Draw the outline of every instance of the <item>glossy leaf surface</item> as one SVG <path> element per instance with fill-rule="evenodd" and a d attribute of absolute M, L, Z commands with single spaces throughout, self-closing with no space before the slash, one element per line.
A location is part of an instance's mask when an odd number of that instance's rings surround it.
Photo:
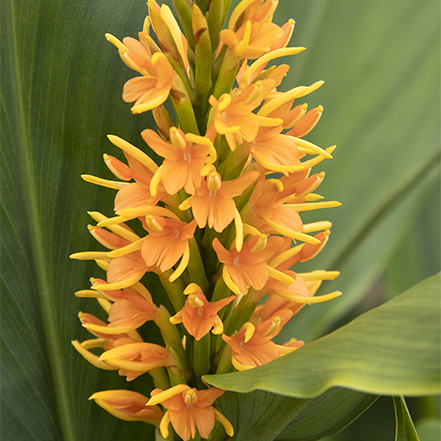
<path fill-rule="evenodd" d="M 440 345 L 440 274 L 422 282 L 396 298 L 366 313 L 334 332 L 268 364 L 247 371 L 213 376 L 205 376 L 206 381 L 217 387 L 238 392 L 247 392 L 258 389 L 294 397 L 313 397 L 333 386 L 342 386 L 372 394 L 403 395 L 433 395 L 441 393 L 441 381 L 439 367 L 441 362 Z"/>

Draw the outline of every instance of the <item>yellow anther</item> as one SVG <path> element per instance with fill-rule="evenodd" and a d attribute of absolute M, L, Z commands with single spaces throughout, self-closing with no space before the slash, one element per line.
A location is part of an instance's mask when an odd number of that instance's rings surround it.
<path fill-rule="evenodd" d="M 267 242 L 267 237 L 269 237 L 265 234 L 261 234 L 258 239 L 254 246 L 250 249 L 251 253 L 256 253 L 261 251 L 266 248 Z"/>
<path fill-rule="evenodd" d="M 149 215 L 146 216 L 146 223 L 149 228 L 155 231 L 159 232 L 163 230 L 164 228 L 164 226 L 159 223 L 155 216 L 149 214 Z"/>
<path fill-rule="evenodd" d="M 183 292 L 185 295 L 192 294 L 196 292 L 202 292 L 201 288 L 195 283 L 190 283 L 185 289 Z"/>
<path fill-rule="evenodd" d="M 218 103 L 218 111 L 221 112 L 225 110 L 229 105 L 231 102 L 231 97 L 229 94 L 225 93 L 219 98 Z"/>
<path fill-rule="evenodd" d="M 291 24 L 289 25 L 294 26 L 296 22 L 295 21 L 295 20 L 291 18 L 288 20 L 288 24 Z"/>
<path fill-rule="evenodd" d="M 211 172 L 210 172 L 207 178 L 207 186 L 210 191 L 216 191 L 220 189 L 221 187 L 221 178 L 218 172 L 213 171 Z"/>
<path fill-rule="evenodd" d="M 188 389 L 190 390 L 187 390 L 184 400 L 184 402 L 188 405 L 190 405 L 195 404 L 198 400 L 198 398 L 196 392 L 192 389 Z"/>
<path fill-rule="evenodd" d="M 187 143 L 185 139 L 176 127 L 172 127 L 171 129 L 170 127 L 170 139 L 174 147 L 178 148 L 179 149 L 185 149 Z"/>
<path fill-rule="evenodd" d="M 211 163 L 207 163 L 202 169 L 200 173 L 201 176 L 208 176 L 210 172 L 214 171 L 216 170 L 214 165 Z"/>
<path fill-rule="evenodd" d="M 211 332 L 216 335 L 218 335 L 222 334 L 224 329 L 222 321 L 219 317 L 220 316 L 216 315 L 215 323 Z"/>
<path fill-rule="evenodd" d="M 272 336 L 273 335 L 280 329 L 281 325 L 281 320 L 279 316 L 276 316 L 272 318 L 272 320 L 271 324 L 269 327 L 265 332 L 261 334 L 264 337 Z"/>
<path fill-rule="evenodd" d="M 188 304 L 193 308 L 201 308 L 204 306 L 204 302 L 194 294 L 192 294 L 188 296 Z"/>
<path fill-rule="evenodd" d="M 246 322 L 243 326 L 243 327 L 245 331 L 244 337 L 244 342 L 246 343 L 251 339 L 254 334 L 255 330 L 255 326 L 251 323 L 250 322 Z"/>

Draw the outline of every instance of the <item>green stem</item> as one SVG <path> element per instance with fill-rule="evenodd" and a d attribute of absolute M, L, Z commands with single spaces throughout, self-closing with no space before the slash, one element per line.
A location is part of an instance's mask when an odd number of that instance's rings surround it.
<path fill-rule="evenodd" d="M 232 294 L 230 290 L 225 283 L 220 272 L 215 286 L 211 300 L 211 302 L 215 302 L 225 298 L 231 295 Z"/>
<path fill-rule="evenodd" d="M 187 270 L 190 276 L 191 282 L 198 284 L 204 293 L 206 293 L 209 287 L 209 284 L 205 274 L 204 264 L 201 257 L 198 245 L 196 239 L 192 238 L 189 240 L 190 252 L 190 260 L 188 265 Z"/>
<path fill-rule="evenodd" d="M 233 86 L 236 75 L 239 69 L 241 60 L 237 58 L 228 50 L 227 50 L 221 66 L 213 94 L 217 100 L 222 94 L 226 93 L 230 93 Z"/>
<path fill-rule="evenodd" d="M 261 291 L 250 288 L 248 294 L 243 297 L 231 314 L 226 320 L 224 324 L 226 331 L 225 333 L 228 335 L 232 335 L 235 331 L 239 331 L 243 324 L 249 320 L 253 313 L 256 307 L 261 296 Z"/>
<path fill-rule="evenodd" d="M 192 28 L 192 16 L 191 5 L 190 1 L 186 0 L 172 0 L 172 3 L 181 23 L 186 37 L 191 48 L 194 48 L 194 44 Z"/>
<path fill-rule="evenodd" d="M 160 274 L 159 277 L 162 285 L 167 293 L 174 308 L 176 312 L 180 311 L 184 305 L 185 301 L 185 297 L 183 293 L 184 289 L 183 283 L 179 278 L 172 283 L 168 280 L 173 271 L 169 270 Z"/>
<path fill-rule="evenodd" d="M 169 388 L 170 388 L 170 382 L 166 371 L 164 367 L 159 367 L 149 371 L 149 375 L 152 377 L 155 387 L 158 388 L 165 390 Z"/>
<path fill-rule="evenodd" d="M 195 340 L 193 344 L 193 369 L 198 389 L 205 387 L 201 379 L 202 375 L 209 373 L 210 369 L 210 335 L 209 333 L 197 341 Z"/>

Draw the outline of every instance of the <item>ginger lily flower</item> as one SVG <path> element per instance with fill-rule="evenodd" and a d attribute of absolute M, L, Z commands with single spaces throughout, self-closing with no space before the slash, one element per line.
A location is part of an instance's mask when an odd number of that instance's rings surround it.
<path fill-rule="evenodd" d="M 217 313 L 225 306 L 234 300 L 235 296 L 231 296 L 216 302 L 208 302 L 205 296 L 198 285 L 191 283 L 183 293 L 188 295 L 183 309 L 177 313 L 174 317 L 170 318 L 170 322 L 174 324 L 182 323 L 190 335 L 192 335 L 197 342 L 204 336 L 214 327 L 212 331 L 215 334 L 221 334 L 223 331 L 223 325 Z"/>
<path fill-rule="evenodd" d="M 208 438 L 214 426 L 216 418 L 223 425 L 228 435 L 232 437 L 234 432 L 231 425 L 225 417 L 216 409 L 211 404 L 226 391 L 215 388 L 205 390 L 198 390 L 190 387 L 184 384 L 179 384 L 165 391 L 161 389 L 154 389 L 151 393 L 152 397 L 146 405 L 149 406 L 160 404 L 167 409 L 160 423 L 160 430 L 163 437 L 168 438 L 169 433 L 168 426 L 170 422 L 178 435 L 185 441 L 195 437 L 198 430 L 202 438 Z"/>
<path fill-rule="evenodd" d="M 154 425 L 158 424 L 161 419 L 163 414 L 159 406 L 153 406 L 145 407 L 149 399 L 140 393 L 128 390 L 107 390 L 109 391 L 95 392 L 88 400 L 93 400 L 101 407 L 118 418 L 128 421 L 142 421 Z"/>
<path fill-rule="evenodd" d="M 283 239 L 279 237 L 273 236 L 267 238 L 265 234 L 259 237 L 254 237 L 244 243 L 241 252 L 234 248 L 229 251 L 224 248 L 217 238 L 213 240 L 213 247 L 217 255 L 220 262 L 224 263 L 223 277 L 228 287 L 236 294 L 247 294 L 248 290 L 250 286 L 257 290 L 262 289 L 270 276 L 278 276 L 277 271 L 269 267 L 267 263 L 269 260 L 283 244 Z"/>
<path fill-rule="evenodd" d="M 231 337 L 223 334 L 222 339 L 229 345 L 232 350 L 232 362 L 234 367 L 239 370 L 247 370 L 266 363 L 288 353 L 304 344 L 300 341 L 297 346 L 289 348 L 277 345 L 270 340 L 279 333 L 282 328 L 293 315 L 292 311 L 286 309 L 278 311 L 278 315 L 272 317 L 264 321 L 256 327 L 250 322 L 245 323 L 237 333 Z"/>
<path fill-rule="evenodd" d="M 213 170 L 208 175 L 206 179 L 196 191 L 196 193 L 182 203 L 179 208 L 185 210 L 191 207 L 195 219 L 200 229 L 207 225 L 211 228 L 218 232 L 222 232 L 233 220 L 237 209 L 233 198 L 242 194 L 244 190 L 250 186 L 258 177 L 258 173 L 253 171 L 248 172 L 236 179 L 229 181 L 222 181 L 220 174 Z"/>
<path fill-rule="evenodd" d="M 165 158 L 160 168 L 161 180 L 168 194 L 174 194 L 183 188 L 188 194 L 194 194 L 196 188 L 200 187 L 202 180 L 201 172 L 206 164 L 214 162 L 216 158 L 216 152 L 211 141 L 207 138 L 191 134 L 185 134 L 179 129 L 172 127 L 170 131 L 171 144 L 161 139 L 157 133 L 149 129 L 144 130 L 141 134 L 146 143 L 159 155 Z"/>
<path fill-rule="evenodd" d="M 124 101 L 129 102 L 135 101 L 135 105 L 131 108 L 133 113 L 141 113 L 155 108 L 165 102 L 170 93 L 172 83 L 175 73 L 166 56 L 162 52 L 151 53 L 146 32 L 139 32 L 139 41 L 129 37 L 124 38 L 122 43 L 112 35 L 106 33 L 106 38 L 118 48 L 121 57 L 126 64 L 131 68 L 141 73 L 142 77 L 137 77 L 130 80 L 124 85 L 123 97 Z"/>
<path fill-rule="evenodd" d="M 156 344 L 150 343 L 139 343 L 120 339 L 115 342 L 116 347 L 103 353 L 99 359 L 110 365 L 120 369 L 120 375 L 126 375 L 128 382 L 147 372 L 158 367 L 176 365 L 176 362 L 172 355 L 164 348 Z"/>

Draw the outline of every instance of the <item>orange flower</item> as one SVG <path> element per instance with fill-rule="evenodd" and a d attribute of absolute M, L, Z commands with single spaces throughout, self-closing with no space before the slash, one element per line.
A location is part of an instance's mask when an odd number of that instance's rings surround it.
<path fill-rule="evenodd" d="M 160 168 L 161 172 L 161 180 L 168 194 L 174 194 L 183 188 L 188 194 L 194 194 L 196 189 L 201 185 L 202 179 L 201 172 L 204 166 L 209 162 L 213 162 L 216 158 L 214 149 L 209 139 L 191 134 L 185 134 L 179 129 L 172 127 L 170 133 L 171 144 L 161 139 L 157 133 L 149 129 L 144 130 L 141 134 L 146 143 L 159 155 L 165 158 Z M 212 157 L 208 158 L 210 153 L 212 153 Z"/>
<path fill-rule="evenodd" d="M 144 262 L 149 266 L 157 265 L 162 272 L 171 268 L 185 253 L 189 254 L 189 247 L 188 240 L 193 237 L 196 227 L 196 221 L 186 224 L 174 219 L 168 219 L 157 216 L 147 216 L 147 222 L 146 229 L 150 234 L 143 239 L 141 251 Z"/>
<path fill-rule="evenodd" d="M 148 34 L 144 32 L 139 32 L 139 41 L 129 37 L 124 38 L 122 43 L 112 35 L 106 33 L 106 38 L 119 49 L 119 53 L 122 59 L 130 68 L 139 72 L 143 76 L 134 78 L 125 83 L 123 94 L 123 101 L 130 102 L 136 101 L 134 106 L 131 109 L 133 113 L 141 113 L 155 108 L 165 102 L 170 93 L 172 83 L 175 73 L 166 56 L 162 52 L 157 52 L 152 55 L 149 45 Z"/>
<path fill-rule="evenodd" d="M 127 377 L 128 382 L 147 372 L 158 367 L 164 366 L 169 367 L 177 364 L 171 354 L 164 348 L 156 344 L 143 342 L 139 343 L 129 339 L 120 339 L 115 341 L 115 347 L 103 353 L 100 358 L 100 361 L 103 361 L 109 365 L 120 369 L 119 374 Z"/>
<path fill-rule="evenodd" d="M 93 400 L 101 407 L 116 417 L 126 421 L 141 421 L 155 425 L 159 423 L 163 415 L 161 409 L 157 406 L 146 407 L 146 403 L 148 402 L 148 398 L 141 394 L 130 390 L 107 390 L 109 391 L 95 392 L 88 400 Z"/>
<path fill-rule="evenodd" d="M 246 145 L 255 160 L 263 166 L 271 170 L 277 170 L 278 166 L 290 166 L 299 164 L 299 160 L 300 156 L 294 139 L 281 133 L 283 129 L 282 125 L 275 127 L 260 127 L 255 139 L 251 142 L 246 142 Z"/>
<path fill-rule="evenodd" d="M 90 323 L 83 323 L 84 327 L 91 331 L 100 332 L 107 334 L 123 334 L 136 329 L 143 325 L 146 321 L 155 320 L 158 308 L 150 301 L 138 295 L 123 291 L 117 291 L 111 291 L 115 300 L 109 310 L 108 315 L 109 324 L 104 326 Z M 109 291 L 104 292 L 109 298 Z"/>
<path fill-rule="evenodd" d="M 238 332 L 233 335 L 233 337 L 229 337 L 224 334 L 222 336 L 223 340 L 229 345 L 232 350 L 232 362 L 234 367 L 239 370 L 246 370 L 264 364 L 290 352 L 296 348 L 288 348 L 276 345 L 271 339 L 277 335 L 283 327 L 293 315 L 292 311 L 287 309 L 283 310 L 279 310 L 277 315 L 263 322 L 256 327 L 250 322 L 245 323 Z"/>
<path fill-rule="evenodd" d="M 273 236 L 268 238 L 264 235 L 254 237 L 244 243 L 240 252 L 233 248 L 230 252 L 224 248 L 217 238 L 214 239 L 212 244 L 220 262 L 225 263 L 223 277 L 228 287 L 237 294 L 247 294 L 248 290 L 250 286 L 257 290 L 263 289 L 270 275 L 271 270 L 267 263 L 270 258 L 279 250 L 283 243 L 283 239 L 279 237 Z"/>
<path fill-rule="evenodd" d="M 160 424 L 160 430 L 163 437 L 168 438 L 169 433 L 168 426 L 170 422 L 178 435 L 185 441 L 196 436 L 196 429 L 202 438 L 207 439 L 212 431 L 216 419 L 223 425 L 228 436 L 233 436 L 234 432 L 232 426 L 224 416 L 216 409 L 211 404 L 226 391 L 215 388 L 199 391 L 184 384 L 179 384 L 165 391 L 161 389 L 154 389 L 151 393 L 152 397 L 146 406 L 152 406 L 160 403 L 164 407 L 168 409 L 163 418 Z"/>
<path fill-rule="evenodd" d="M 211 171 L 198 189 L 196 189 L 196 193 L 181 204 L 179 208 L 183 210 L 187 209 L 191 207 L 195 219 L 200 229 L 203 228 L 208 224 L 208 228 L 214 228 L 217 232 L 221 232 L 231 223 L 235 216 L 236 210 L 236 205 L 233 198 L 240 195 L 247 188 L 257 179 L 258 173 L 254 171 L 248 172 L 236 179 L 222 182 L 220 174 L 215 171 Z"/>
<path fill-rule="evenodd" d="M 228 45 L 236 57 L 240 58 L 255 59 L 261 56 L 267 52 L 280 40 L 286 41 L 285 33 L 283 29 L 271 22 L 272 16 L 277 5 L 278 0 L 268 0 L 264 3 L 260 0 L 243 0 L 235 9 L 232 13 L 227 30 L 220 31 L 220 37 L 224 44 Z M 241 16 L 239 28 L 237 25 Z"/>
<path fill-rule="evenodd" d="M 183 309 L 170 319 L 171 323 L 175 324 L 182 323 L 190 335 L 192 335 L 198 341 L 203 337 L 214 327 L 212 331 L 215 334 L 221 334 L 223 331 L 223 325 L 217 313 L 225 306 L 231 302 L 235 297 L 234 295 L 216 302 L 208 302 L 205 296 L 198 285 L 191 283 L 183 293 L 188 295 Z"/>
<path fill-rule="evenodd" d="M 260 105 L 262 101 L 271 89 L 273 89 L 276 83 L 271 78 L 264 81 L 258 81 L 250 85 L 239 94 L 234 96 L 226 93 L 220 96 L 218 100 L 213 96 L 209 97 L 209 102 L 214 110 L 214 127 L 217 133 L 224 135 L 231 150 L 234 151 L 236 147 L 236 143 L 241 144 L 244 140 L 250 142 L 254 140 L 257 135 L 259 129 L 259 125 L 272 126 L 276 126 L 282 123 L 282 119 L 262 117 L 252 112 L 256 108 Z"/>
<path fill-rule="evenodd" d="M 136 252 L 129 253 L 123 256 L 114 258 L 110 263 L 107 272 L 107 279 L 108 285 L 103 284 L 91 287 L 94 289 L 100 289 L 102 290 L 126 288 L 134 284 L 140 280 L 148 270 L 152 270 L 153 269 L 148 267 L 143 259 L 140 251 L 134 251 Z"/>

